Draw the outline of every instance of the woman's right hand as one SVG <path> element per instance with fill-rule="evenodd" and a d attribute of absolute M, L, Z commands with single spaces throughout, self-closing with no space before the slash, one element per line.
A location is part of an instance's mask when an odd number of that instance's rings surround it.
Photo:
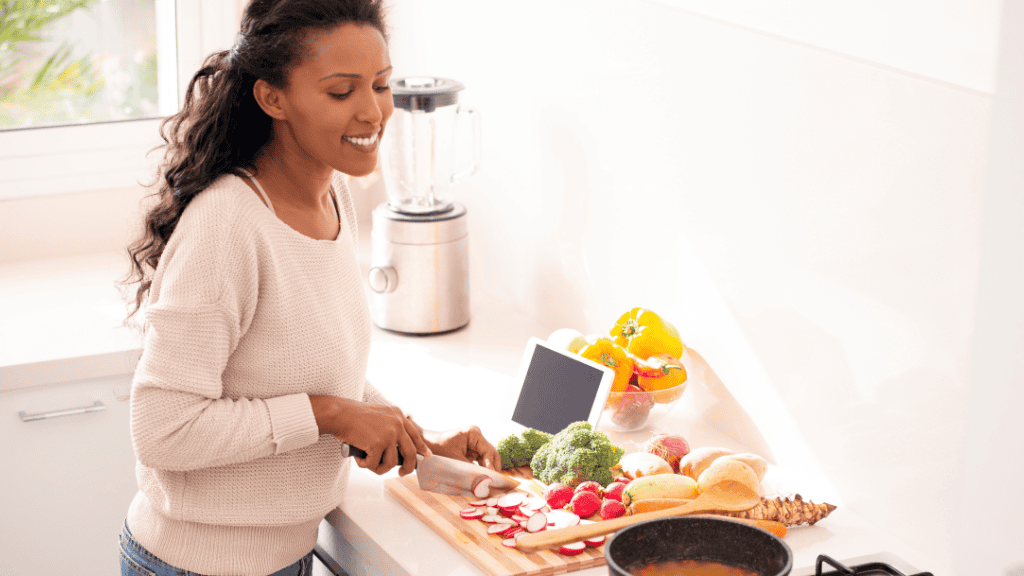
<path fill-rule="evenodd" d="M 399 453 L 403 461 L 398 475 L 404 476 L 415 471 L 418 453 L 428 457 L 431 452 L 423 438 L 420 430 L 398 407 L 373 405 L 357 401 L 333 396 L 311 396 L 310 399 L 320 434 L 330 434 L 341 441 L 366 452 L 366 458 L 353 457 L 359 467 L 368 469 L 379 475 L 387 472 L 398 465 Z"/>

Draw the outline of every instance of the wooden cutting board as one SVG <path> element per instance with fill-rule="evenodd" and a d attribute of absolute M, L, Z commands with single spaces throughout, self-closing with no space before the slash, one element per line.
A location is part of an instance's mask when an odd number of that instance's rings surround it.
<path fill-rule="evenodd" d="M 491 576 L 550 576 L 605 565 L 604 546 L 589 548 L 577 556 L 565 556 L 552 549 L 528 554 L 501 546 L 502 537 L 487 534 L 488 524 L 478 520 L 465 520 L 459 516 L 459 511 L 468 507 L 471 499 L 458 495 L 445 495 L 426 492 L 419 489 L 415 474 L 404 477 L 385 480 L 385 487 L 392 496 L 469 560 L 487 574 Z M 528 477 L 529 471 L 516 470 L 512 476 Z"/>

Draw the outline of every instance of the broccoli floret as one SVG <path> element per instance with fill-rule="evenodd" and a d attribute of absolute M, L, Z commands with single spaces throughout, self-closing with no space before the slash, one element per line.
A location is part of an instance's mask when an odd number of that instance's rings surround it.
<path fill-rule="evenodd" d="M 611 443 L 603 432 L 593 430 L 589 422 L 574 422 L 557 434 L 547 443 L 537 450 L 530 464 L 533 475 L 547 484 L 558 482 L 574 487 L 585 481 L 595 481 L 605 487 L 615 479 L 611 469 L 617 464 L 624 453 L 623 449 Z"/>
<path fill-rule="evenodd" d="M 533 429 L 527 429 L 521 433 L 508 436 L 500 441 L 496 447 L 501 457 L 502 469 L 506 469 L 514 467 L 528 466 L 537 450 L 551 439 L 552 435 Z"/>

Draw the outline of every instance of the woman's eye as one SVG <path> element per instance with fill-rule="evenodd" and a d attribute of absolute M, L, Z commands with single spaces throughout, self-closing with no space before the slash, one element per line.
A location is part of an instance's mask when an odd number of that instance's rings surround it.
<path fill-rule="evenodd" d="M 389 90 L 390 86 L 386 84 L 382 86 L 376 86 L 374 87 L 377 92 L 385 92 Z"/>
<path fill-rule="evenodd" d="M 348 91 L 350 92 L 342 93 L 329 93 L 329 96 L 337 100 L 343 100 L 349 96 L 352 92 L 353 91 Z"/>

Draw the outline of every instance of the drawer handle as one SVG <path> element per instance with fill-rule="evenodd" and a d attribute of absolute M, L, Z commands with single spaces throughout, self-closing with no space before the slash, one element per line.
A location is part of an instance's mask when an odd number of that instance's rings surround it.
<path fill-rule="evenodd" d="M 28 414 L 23 411 L 19 411 L 19 416 L 23 422 L 28 422 L 54 418 L 58 417 L 75 415 L 101 411 L 107 409 L 102 402 L 97 400 L 93 405 L 84 407 L 34 414 Z"/>

